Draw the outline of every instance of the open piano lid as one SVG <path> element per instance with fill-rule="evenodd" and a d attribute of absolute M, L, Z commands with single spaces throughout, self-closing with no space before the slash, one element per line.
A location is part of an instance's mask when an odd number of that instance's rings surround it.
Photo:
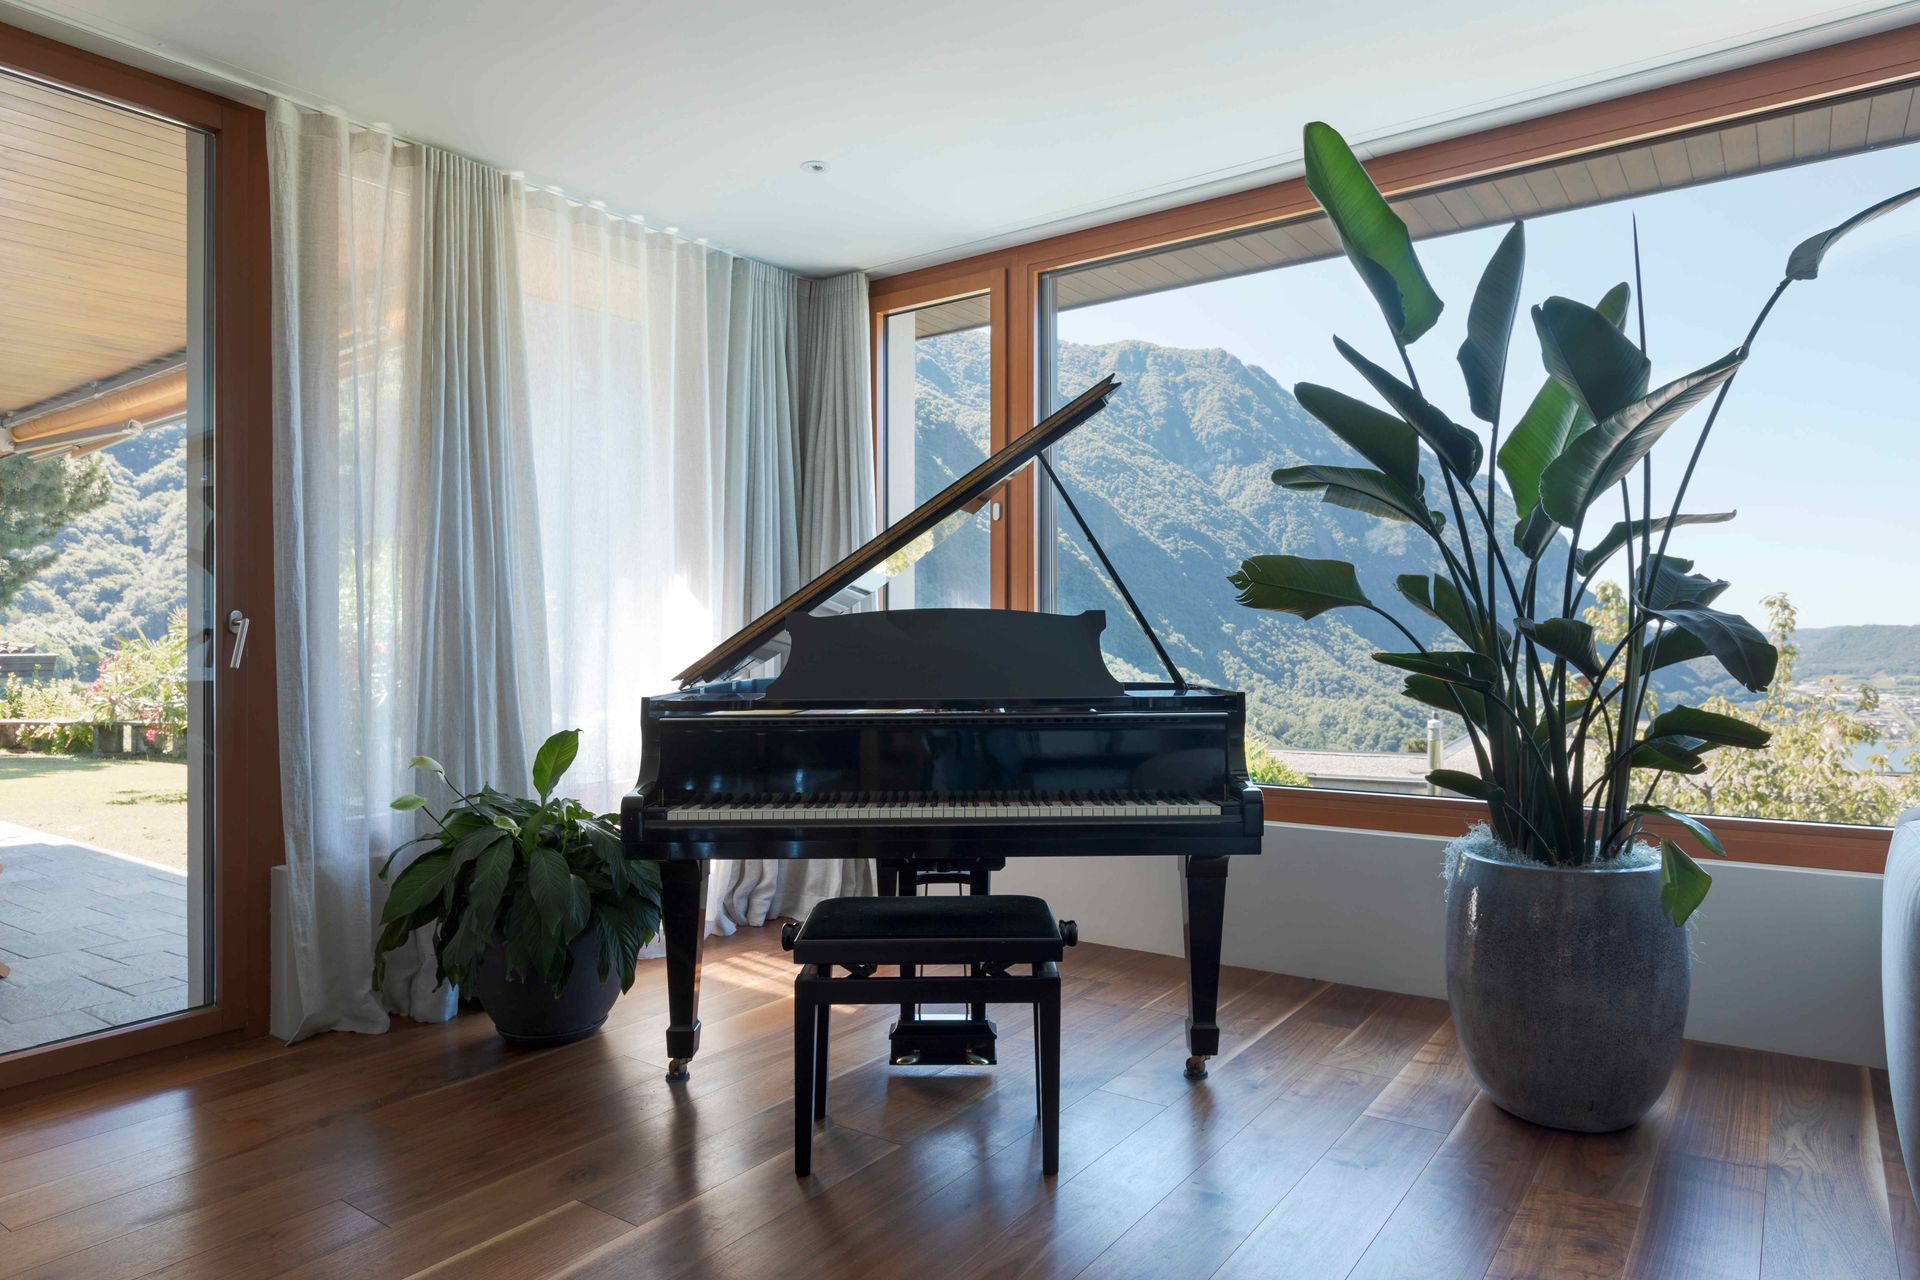
<path fill-rule="evenodd" d="M 825 608 L 829 612 L 843 612 L 872 595 L 883 581 L 906 568 L 969 518 L 968 506 L 1021 469 L 1050 446 L 1100 411 L 1120 384 L 1111 374 L 989 458 L 696 661 L 676 677 L 681 687 L 723 679 L 748 664 L 785 652 L 787 618 Z"/>

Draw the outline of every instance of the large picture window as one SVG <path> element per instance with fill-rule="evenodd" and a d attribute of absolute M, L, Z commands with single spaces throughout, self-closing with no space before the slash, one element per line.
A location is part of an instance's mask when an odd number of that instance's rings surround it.
<path fill-rule="evenodd" d="M 1058 404 L 1110 370 L 1125 384 L 1106 412 L 1055 450 L 1055 464 L 1176 660 L 1192 679 L 1246 691 L 1251 768 L 1263 782 L 1424 795 L 1432 758 L 1463 768 L 1461 727 L 1399 696 L 1400 677 L 1369 659 L 1373 649 L 1400 647 L 1385 621 L 1352 611 L 1303 620 L 1240 608 L 1225 577 L 1247 555 L 1276 552 L 1352 560 L 1375 601 L 1396 600 L 1395 575 L 1432 570 L 1429 545 L 1408 529 L 1277 489 L 1268 477 L 1280 465 L 1357 462 L 1301 409 L 1290 388 L 1311 381 L 1365 394 L 1330 340 L 1336 333 L 1381 361 L 1396 359 L 1375 307 L 1321 221 L 1305 220 L 1053 273 L 1040 279 L 1040 400 Z M 1786 300 L 1735 388 L 1691 491 L 1690 508 L 1740 513 L 1733 523 L 1676 532 L 1673 549 L 1732 585 L 1719 604 L 1774 632 L 1784 657 L 1773 689 L 1748 695 L 1708 661 L 1682 665 L 1658 691 L 1663 702 L 1727 706 L 1774 731 L 1769 753 L 1725 753 L 1706 776 L 1663 781 L 1662 799 L 1699 813 L 1881 825 L 1920 797 L 1920 597 L 1906 568 L 1920 523 L 1910 492 L 1920 461 L 1911 299 L 1920 284 L 1920 231 L 1910 217 L 1867 227 L 1816 283 Z M 1412 353 L 1431 397 L 1459 423 L 1472 423 L 1454 362 L 1475 280 L 1508 221 L 1529 219 L 1526 302 L 1559 294 L 1591 302 L 1633 273 L 1636 223 L 1644 268 L 1646 341 L 1658 382 L 1733 349 L 1799 239 L 1882 197 L 1920 183 L 1920 111 L 1907 88 L 1508 175 L 1397 202 L 1448 311 Z M 1123 678 L 1154 678 L 1158 665 L 1072 523 L 1042 501 L 1039 577 L 1044 608 L 1107 611 L 1106 652 Z M 1517 334 L 1505 403 L 1524 407 L 1545 375 L 1527 333 Z M 1590 619 L 1605 633 L 1620 567 L 1584 600 Z M 1704 414 L 1676 427 L 1667 457 L 1685 459 Z M 929 348 L 919 363 L 928 384 L 960 374 Z M 1438 626 L 1406 605 L 1399 621 L 1425 636 Z"/>

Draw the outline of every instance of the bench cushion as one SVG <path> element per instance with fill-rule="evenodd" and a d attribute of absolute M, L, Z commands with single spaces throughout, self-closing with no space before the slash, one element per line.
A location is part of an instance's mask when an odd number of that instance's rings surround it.
<path fill-rule="evenodd" d="M 1064 948 L 1060 928 L 1045 900 L 1026 895 L 942 895 L 905 897 L 842 897 L 825 900 L 815 907 L 794 937 L 793 956 L 801 964 L 998 963 L 1035 963 L 1061 960 Z"/>

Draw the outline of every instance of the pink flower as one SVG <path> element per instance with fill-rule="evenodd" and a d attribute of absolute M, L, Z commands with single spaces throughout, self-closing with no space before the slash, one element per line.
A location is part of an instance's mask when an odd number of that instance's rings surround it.
<path fill-rule="evenodd" d="M 157 729 L 150 728 L 145 731 L 145 738 L 149 743 L 156 741 L 159 735 Z"/>

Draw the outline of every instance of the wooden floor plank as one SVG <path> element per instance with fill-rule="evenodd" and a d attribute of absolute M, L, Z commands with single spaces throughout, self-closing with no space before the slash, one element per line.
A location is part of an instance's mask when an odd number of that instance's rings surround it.
<path fill-rule="evenodd" d="M 1626 1274 L 1633 1280 L 1751 1280 L 1759 1275 L 1765 1214 L 1766 1174 L 1764 1167 L 1726 1162 L 1670 1150 L 1662 1154 L 1651 1179 Z"/>
<path fill-rule="evenodd" d="M 1237 1248 L 1217 1274 L 1216 1280 L 1317 1280 L 1345 1276 L 1359 1260 L 1446 1138 L 1433 1130 L 1362 1115 Z"/>
<path fill-rule="evenodd" d="M 1771 1109 L 1762 1273 L 1767 1278 L 1845 1276 L 1861 1280 L 1900 1280 L 1893 1247 L 1884 1163 L 1869 1078 L 1864 1068 L 1776 1055 L 1767 1060 Z"/>
<path fill-rule="evenodd" d="M 1436 1030 L 1382 1092 L 1367 1114 L 1378 1118 L 1431 1129 L 1444 1134 L 1451 1132 L 1480 1090 L 1471 1075 L 1450 1021 Z"/>
<path fill-rule="evenodd" d="M 1382 1005 L 1322 1059 L 1327 1065 L 1388 1077 L 1398 1075 L 1448 1020 L 1445 1000 L 1399 994 L 1388 996 Z"/>
<path fill-rule="evenodd" d="M 1550 1140 L 1537 1181 L 1538 1187 L 1634 1206 L 1642 1204 L 1657 1158 L 1671 1132 L 1685 1086 L 1687 1065 L 1685 1057 L 1654 1108 L 1639 1123 L 1609 1135 L 1556 1132 Z"/>
<path fill-rule="evenodd" d="M 1638 1206 L 1539 1185 L 1537 1181 L 1515 1215 L 1486 1274 L 1486 1280 L 1615 1280 L 1623 1274 L 1639 1216 Z"/>
<path fill-rule="evenodd" d="M 448 1280 L 518 1280 L 550 1273 L 554 1267 L 590 1255 L 631 1228 L 627 1223 L 576 1201 L 570 1202 L 420 1272 L 419 1277 L 444 1277 Z"/>

